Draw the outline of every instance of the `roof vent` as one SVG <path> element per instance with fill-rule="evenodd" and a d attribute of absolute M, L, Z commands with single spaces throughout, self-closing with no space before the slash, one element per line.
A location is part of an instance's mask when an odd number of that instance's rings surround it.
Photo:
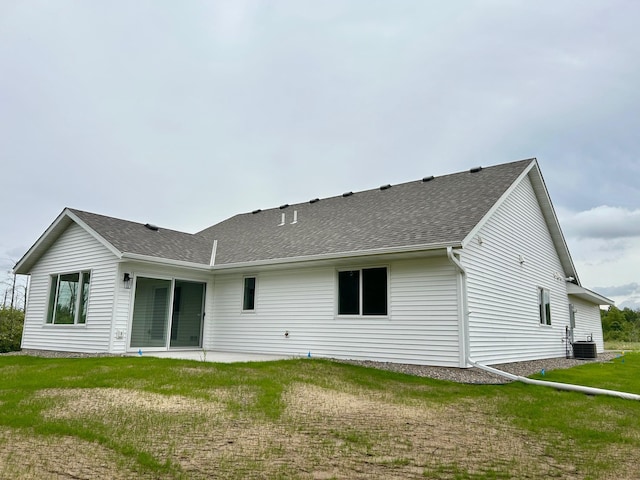
<path fill-rule="evenodd" d="M 308 202 L 311 204 L 315 203 L 319 201 L 319 198 L 315 198 L 313 199 L 312 199 Z"/>
<path fill-rule="evenodd" d="M 344 197 L 348 197 L 354 194 L 352 193 L 354 192 L 349 191 L 351 192 L 347 192 L 343 193 L 342 197 L 343 196 Z"/>
<path fill-rule="evenodd" d="M 154 231 L 158 231 L 159 229 L 159 227 L 153 224 L 148 223 L 144 225 L 147 229 Z"/>
<path fill-rule="evenodd" d="M 482 167 L 480 166 L 472 168 L 471 168 L 469 172 L 472 173 L 476 173 L 481 171 L 482 169 Z"/>
<path fill-rule="evenodd" d="M 386 190 L 392 187 L 391 186 L 390 184 L 389 184 L 384 185 L 380 186 L 380 190 Z"/>
<path fill-rule="evenodd" d="M 290 205 L 288 204 L 284 204 L 280 206 L 279 209 L 284 209 L 288 207 Z"/>
<path fill-rule="evenodd" d="M 434 179 L 434 176 L 432 175 L 430 176 L 424 177 L 422 180 L 423 184 L 424 183 L 428 182 Z"/>
<path fill-rule="evenodd" d="M 257 210 L 254 210 L 250 213 L 255 214 L 259 213 L 263 210 L 259 209 L 255 209 Z"/>

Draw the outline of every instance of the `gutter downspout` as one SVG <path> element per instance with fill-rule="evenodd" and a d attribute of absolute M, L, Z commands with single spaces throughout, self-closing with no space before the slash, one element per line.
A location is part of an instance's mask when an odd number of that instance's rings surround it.
<path fill-rule="evenodd" d="M 550 387 L 561 390 L 576 392 L 592 395 L 606 395 L 631 400 L 640 401 L 640 395 L 624 392 L 577 385 L 546 381 L 537 380 L 512 374 L 484 365 L 478 363 L 468 358 L 469 364 L 480 369 L 509 379 L 515 381 L 519 381 L 527 384 Z"/>
<path fill-rule="evenodd" d="M 470 360 L 469 353 L 469 314 L 467 288 L 467 276 L 466 271 L 457 257 L 455 257 L 452 247 L 447 247 L 447 256 L 452 264 L 454 265 L 460 274 L 460 286 L 461 296 L 460 319 L 459 323 L 460 327 L 461 343 L 461 349 L 462 355 L 460 367 L 464 368 L 468 366 Z"/>

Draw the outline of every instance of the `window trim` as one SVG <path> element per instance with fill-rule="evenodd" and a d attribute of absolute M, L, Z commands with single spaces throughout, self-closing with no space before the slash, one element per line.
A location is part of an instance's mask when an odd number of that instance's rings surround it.
<path fill-rule="evenodd" d="M 336 285 L 335 292 L 336 290 L 335 313 L 336 317 L 345 318 L 367 318 L 371 317 L 378 318 L 388 318 L 390 315 L 390 269 L 389 265 L 372 265 L 370 266 L 347 267 L 337 269 L 335 275 Z M 372 270 L 375 269 L 385 269 L 386 278 L 385 293 L 385 314 L 364 314 L 363 270 Z M 358 280 L 358 313 L 354 314 L 340 314 L 340 272 L 356 271 L 359 273 Z"/>
<path fill-rule="evenodd" d="M 256 314 L 256 306 L 258 283 L 258 275 L 244 275 L 242 278 L 242 286 L 241 309 L 242 314 Z M 254 281 L 253 289 L 252 308 L 249 309 L 245 308 L 246 292 L 247 285 L 246 283 L 248 279 L 253 279 Z"/>
<path fill-rule="evenodd" d="M 551 302 L 551 294 L 549 289 L 542 287 L 538 287 L 538 300 L 539 322 L 540 327 L 552 327 Z"/>
<path fill-rule="evenodd" d="M 91 281 L 93 277 L 93 273 L 92 269 L 83 269 L 79 270 L 62 272 L 49 275 L 49 292 L 47 300 L 47 313 L 44 319 L 44 325 L 48 326 L 85 327 L 87 326 L 88 309 L 90 304 L 91 288 Z M 76 301 L 74 306 L 73 323 L 56 323 L 56 316 L 59 298 L 61 276 L 78 274 L 78 280 L 79 290 Z M 88 276 L 88 282 L 85 283 L 86 276 Z M 83 309 L 85 313 L 83 316 Z"/>

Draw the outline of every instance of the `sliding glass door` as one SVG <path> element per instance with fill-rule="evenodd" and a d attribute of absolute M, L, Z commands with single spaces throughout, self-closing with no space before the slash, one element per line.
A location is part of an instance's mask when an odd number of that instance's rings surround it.
<path fill-rule="evenodd" d="M 202 327 L 205 285 L 201 283 L 181 281 L 176 280 L 174 291 L 172 323 L 171 326 L 170 347 L 197 347 L 201 346 L 201 333 Z"/>
<path fill-rule="evenodd" d="M 131 330 L 130 345 L 131 349 L 144 348 L 197 347 L 202 346 L 202 325 L 204 309 L 204 303 L 205 283 L 174 280 L 176 281 L 143 277 L 137 277 Z"/>

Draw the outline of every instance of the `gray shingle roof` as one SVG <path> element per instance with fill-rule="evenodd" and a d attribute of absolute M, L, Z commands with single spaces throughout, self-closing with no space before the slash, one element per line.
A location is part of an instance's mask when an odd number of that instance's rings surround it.
<path fill-rule="evenodd" d="M 197 233 L 198 237 L 217 241 L 216 265 L 327 254 L 334 254 L 387 248 L 458 243 L 463 240 L 529 165 L 533 160 L 529 159 L 486 168 L 474 173 L 468 171 L 434 178 L 426 183 L 420 180 L 392 186 L 386 189 L 377 189 L 324 199 L 311 203 L 307 202 L 253 213 L 240 214 Z M 286 222 L 281 227 L 282 214 L 285 214 Z M 293 224 L 294 212 L 297 212 L 297 223 Z"/>
<path fill-rule="evenodd" d="M 346 196 L 339 196 L 251 213 L 240 214 L 197 233 L 192 234 L 161 228 L 157 231 L 150 230 L 143 224 L 77 210 L 68 209 L 121 252 L 206 265 L 210 263 L 213 241 L 217 241 L 215 265 L 220 265 L 331 254 L 351 253 L 361 251 L 415 246 L 456 244 L 461 242 L 531 163 L 531 159 L 485 168 L 473 174 L 469 171 L 395 185 L 388 188 L 363 191 Z M 295 211 L 297 222 L 292 225 Z M 286 222 L 280 225 L 284 213 Z"/>
<path fill-rule="evenodd" d="M 159 228 L 157 231 L 151 230 L 143 224 L 73 209 L 68 210 L 73 213 L 118 250 L 123 253 L 129 253 L 194 263 L 209 265 L 212 249 L 212 243 L 205 238 L 191 234 L 163 228 Z"/>

